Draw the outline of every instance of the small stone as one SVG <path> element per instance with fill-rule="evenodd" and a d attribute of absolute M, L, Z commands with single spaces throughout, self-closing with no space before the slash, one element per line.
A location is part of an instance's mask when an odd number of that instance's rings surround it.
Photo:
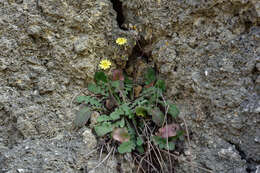
<path fill-rule="evenodd" d="M 256 166 L 256 172 L 254 173 L 260 173 L 260 165 Z"/>
<path fill-rule="evenodd" d="M 42 94 L 53 91 L 56 89 L 56 83 L 54 79 L 46 76 L 47 77 L 43 77 L 39 78 L 38 84 L 37 82 L 39 88 L 39 92 Z"/>
<path fill-rule="evenodd" d="M 74 49 L 76 53 L 80 53 L 87 49 L 88 45 L 88 43 L 89 37 L 85 35 L 86 36 L 83 36 L 77 39 L 74 43 Z"/>
<path fill-rule="evenodd" d="M 17 169 L 17 172 L 20 173 L 25 173 L 25 170 L 23 169 Z"/>
<path fill-rule="evenodd" d="M 87 148 L 90 150 L 92 150 L 97 146 L 97 142 L 96 138 L 93 134 L 91 130 L 92 129 L 86 129 L 82 134 L 83 138 L 83 142 L 87 144 Z"/>
<path fill-rule="evenodd" d="M 34 25 L 30 25 L 32 26 L 29 26 L 27 30 L 28 34 L 36 37 L 39 37 L 42 30 L 40 26 Z"/>
<path fill-rule="evenodd" d="M 256 143 L 260 143 L 260 136 L 256 136 L 258 137 L 254 137 L 256 138 L 254 139 Z"/>
<path fill-rule="evenodd" d="M 191 154 L 190 150 L 185 150 L 184 153 L 186 156 L 190 156 Z"/>
<path fill-rule="evenodd" d="M 232 160 L 240 160 L 241 158 L 239 154 L 235 151 L 234 147 L 230 147 L 227 149 L 221 149 L 218 153 L 218 154 L 220 157 Z"/>
<path fill-rule="evenodd" d="M 34 125 L 30 121 L 26 119 L 21 116 L 19 116 L 17 120 L 17 126 L 16 126 L 18 130 L 22 133 L 24 137 L 28 137 L 33 136 L 38 134 L 38 133 Z"/>
<path fill-rule="evenodd" d="M 91 128 L 94 127 L 95 124 L 97 124 L 97 118 L 101 115 L 96 111 L 95 111 L 91 114 L 90 121 L 90 126 Z"/>

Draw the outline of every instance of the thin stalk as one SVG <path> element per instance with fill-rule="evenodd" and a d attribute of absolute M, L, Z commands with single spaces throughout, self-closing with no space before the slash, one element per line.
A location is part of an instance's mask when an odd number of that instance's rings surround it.
<path fill-rule="evenodd" d="M 117 106 L 121 105 L 120 104 L 119 105 L 118 100 L 114 97 L 111 87 L 110 83 L 108 83 L 107 86 L 110 94 L 113 100 L 115 101 Z"/>

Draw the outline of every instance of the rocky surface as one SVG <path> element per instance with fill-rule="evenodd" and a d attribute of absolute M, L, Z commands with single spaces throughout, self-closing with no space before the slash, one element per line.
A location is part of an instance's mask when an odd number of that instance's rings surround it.
<path fill-rule="evenodd" d="M 186 119 L 191 135 L 192 160 L 202 167 L 207 168 L 215 172 L 256 172 L 257 167 L 260 163 L 260 145 L 258 140 L 260 132 L 259 99 L 259 77 L 260 45 L 259 8 L 260 2 L 256 1 L 177 1 L 140 1 L 123 1 L 124 12 L 126 15 L 125 26 L 136 26 L 144 40 L 143 45 L 151 55 L 149 59 L 155 62 L 159 72 L 166 77 L 170 91 L 169 95 L 178 102 L 182 112 L 181 116 Z M 191 164 L 180 164 L 175 172 L 191 172 Z M 203 170 L 195 168 L 196 172 L 202 172 Z"/>
<path fill-rule="evenodd" d="M 186 120 L 191 135 L 191 152 L 188 152 L 188 142 L 185 146 L 182 156 L 184 160 L 192 159 L 197 166 L 211 170 L 218 173 L 258 173 L 260 169 L 260 87 L 260 2 L 256 0 L 216 0 L 208 1 L 188 0 L 184 1 L 174 0 L 110 0 L 53 0 L 0 0 L 0 172 L 58 172 L 62 170 L 66 172 L 83 172 L 96 166 L 100 159 L 98 153 L 86 154 L 94 149 L 97 141 L 88 129 L 83 128 L 78 131 L 71 130 L 71 124 L 74 117 L 74 98 L 81 93 L 85 86 L 92 78 L 100 59 L 107 58 L 113 61 L 112 69 L 118 66 L 125 67 L 128 59 L 129 63 L 137 57 L 149 61 L 167 81 L 169 96 L 176 101 L 181 109 L 181 117 Z M 176 172 L 191 172 L 191 164 L 184 162 L 180 162 L 175 168 Z M 125 37 L 129 40 L 127 46 L 119 47 L 115 42 L 116 37 Z M 112 158 L 109 172 L 117 172 L 117 163 L 121 160 Z M 194 167 L 195 172 L 203 172 L 204 170 Z M 102 172 L 107 168 L 98 168 Z M 125 169 L 131 167 L 124 164 Z"/>

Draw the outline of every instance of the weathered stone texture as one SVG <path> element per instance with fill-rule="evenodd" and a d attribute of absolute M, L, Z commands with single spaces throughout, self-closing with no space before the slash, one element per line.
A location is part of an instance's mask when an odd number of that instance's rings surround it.
<path fill-rule="evenodd" d="M 187 1 L 145 0 L 137 1 L 122 1 L 126 17 L 125 26 L 135 26 L 145 41 L 146 47 L 152 47 L 150 60 L 155 62 L 159 71 L 166 78 L 172 98 L 176 99 L 182 109 L 181 114 L 187 121 L 191 133 L 194 162 L 205 168 L 208 168 L 215 172 L 256 172 L 256 165 L 260 163 L 260 144 L 255 140 L 260 134 L 259 98 L 259 73 L 258 66 L 260 54 L 260 29 L 259 2 L 239 0 L 231 1 L 201 1 L 191 0 Z M 191 164 L 180 164 L 180 168 L 176 168 L 176 172 L 190 172 Z M 204 170 L 196 169 L 199 173 Z"/>
<path fill-rule="evenodd" d="M 80 158 L 77 154 L 86 154 L 90 148 L 90 144 L 97 145 L 93 135 L 87 146 L 84 142 L 87 133 L 72 140 L 56 145 L 52 143 L 52 139 L 60 136 L 61 140 L 65 140 L 64 132 L 72 136 L 70 129 L 74 117 L 74 113 L 72 100 L 93 76 L 100 59 L 106 58 L 111 59 L 121 56 L 123 51 L 127 60 L 128 53 L 134 45 L 134 38 L 131 44 L 122 51 L 115 42 L 115 38 L 122 36 L 130 37 L 131 33 L 120 30 L 116 21 L 116 13 L 113 9 L 111 1 L 105 0 L 72 1 L 56 0 L 26 0 L 20 1 L 14 0 L 0 0 L 0 7 L 0 172 L 60 172 L 79 172 L 86 164 L 86 158 Z M 88 147 L 80 151 L 76 148 L 65 148 L 73 142 L 78 147 Z M 111 171 L 116 172 L 114 167 Z M 131 37 L 128 42 L 131 43 Z"/>
<path fill-rule="evenodd" d="M 122 26 L 125 30 L 120 29 L 112 3 L 107 0 L 0 0 L 0 171 L 17 172 L 58 172 L 62 170 L 66 172 L 78 172 L 88 166 L 93 168 L 98 159 L 96 155 L 87 163 L 88 157 L 83 155 L 97 143 L 87 129 L 81 129 L 78 136 L 70 130 L 71 124 L 74 114 L 72 99 L 84 88 L 86 83 L 92 78 L 100 59 L 107 58 L 113 60 L 113 69 L 117 64 L 124 68 L 126 60 L 130 60 L 135 53 L 133 48 L 137 40 L 149 61 L 153 61 L 160 74 L 166 79 L 170 98 L 176 101 L 181 109 L 181 117 L 186 119 L 191 135 L 192 159 L 197 165 L 211 170 L 218 173 L 230 173 L 259 172 L 260 158 L 260 144 L 259 140 L 260 128 L 260 86 L 260 5 L 258 0 L 120 0 L 123 5 L 123 15 L 125 20 Z M 176 172 L 191 172 L 191 165 L 180 162 L 178 167 L 174 167 Z M 125 47 L 119 47 L 115 42 L 116 37 L 126 37 L 129 44 Z M 184 149 L 183 159 L 189 159 L 187 148 L 187 144 Z M 117 162 L 112 160 L 110 172 L 117 171 L 113 165 Z M 94 139 L 86 146 L 86 138 Z M 196 173 L 204 171 L 195 168 Z M 44 158 L 50 162 L 45 165 Z M 101 166 L 100 173 L 104 170 Z"/>

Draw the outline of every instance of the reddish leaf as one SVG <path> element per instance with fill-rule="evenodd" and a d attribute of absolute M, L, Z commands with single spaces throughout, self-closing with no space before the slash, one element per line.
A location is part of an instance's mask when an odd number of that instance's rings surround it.
<path fill-rule="evenodd" d="M 118 69 L 114 70 L 113 71 L 112 76 L 112 80 L 114 81 L 121 80 L 119 81 L 124 81 L 124 78 L 122 70 Z"/>
<path fill-rule="evenodd" d="M 118 128 L 114 129 L 114 130 L 112 134 L 113 139 L 118 141 L 122 143 L 124 142 L 128 142 L 130 139 L 130 135 L 129 135 L 127 130 L 124 128 Z"/>
<path fill-rule="evenodd" d="M 171 124 L 165 125 L 164 127 L 160 128 L 158 133 L 157 134 L 157 135 L 162 137 L 165 138 L 172 137 L 177 135 L 177 130 L 179 130 L 179 126 L 177 124 L 173 123 Z"/>
<path fill-rule="evenodd" d="M 149 84 L 144 86 L 145 88 L 149 88 L 153 86 L 154 84 L 154 82 L 152 82 Z"/>

